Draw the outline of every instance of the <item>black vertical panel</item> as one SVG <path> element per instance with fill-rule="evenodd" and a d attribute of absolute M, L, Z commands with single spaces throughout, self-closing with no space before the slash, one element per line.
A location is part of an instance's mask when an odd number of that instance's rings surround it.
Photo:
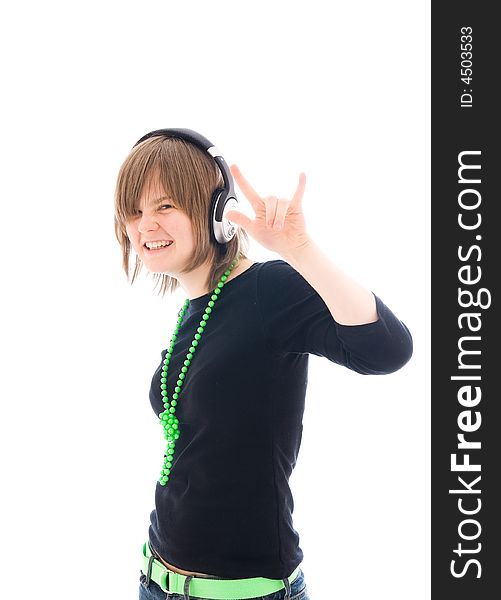
<path fill-rule="evenodd" d="M 493 12 L 497 7 L 495 2 L 455 2 L 432 3 L 432 391 L 432 600 L 444 598 L 486 600 L 501 597 L 501 539 L 500 524 L 501 502 L 501 433 L 499 380 L 501 372 L 499 341 L 499 287 L 501 255 L 499 244 L 501 229 L 495 215 L 499 213 L 501 198 L 499 181 L 501 177 L 499 110 L 500 52 L 500 25 Z M 458 448 L 459 435 L 463 435 L 465 448 Z M 458 173 L 462 162 L 466 167 Z"/>

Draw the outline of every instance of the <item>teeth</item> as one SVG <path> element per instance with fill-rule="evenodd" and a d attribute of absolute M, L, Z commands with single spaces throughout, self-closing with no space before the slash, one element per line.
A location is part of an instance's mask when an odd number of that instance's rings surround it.
<path fill-rule="evenodd" d="M 174 242 L 163 241 L 159 241 L 157 242 L 147 242 L 145 245 L 150 249 L 160 248 L 161 247 L 170 245 Z"/>

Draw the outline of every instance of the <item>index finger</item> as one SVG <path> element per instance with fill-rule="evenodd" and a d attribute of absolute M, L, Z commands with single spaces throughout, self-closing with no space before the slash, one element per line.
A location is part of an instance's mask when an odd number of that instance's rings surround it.
<path fill-rule="evenodd" d="M 293 204 L 300 203 L 304 194 L 306 179 L 304 172 L 301 172 L 299 176 L 299 182 L 292 200 L 291 204 Z"/>
<path fill-rule="evenodd" d="M 250 183 L 246 180 L 237 166 L 233 164 L 230 168 L 231 171 L 240 188 L 249 200 L 253 206 L 257 205 L 262 202 L 261 198 L 253 188 Z"/>

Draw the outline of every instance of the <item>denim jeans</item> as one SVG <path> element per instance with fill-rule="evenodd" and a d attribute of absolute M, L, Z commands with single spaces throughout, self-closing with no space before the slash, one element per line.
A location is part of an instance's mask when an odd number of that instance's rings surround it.
<path fill-rule="evenodd" d="M 149 588 L 144 585 L 146 577 L 141 571 L 140 577 L 139 600 L 197 600 L 195 596 L 186 597 L 180 594 L 174 593 L 169 594 L 164 592 L 158 584 L 150 579 Z M 290 590 L 288 600 L 310 600 L 307 590 L 303 572 L 300 568 L 299 574 L 290 586 Z M 264 596 L 257 597 L 255 600 L 287 600 L 287 591 L 285 588 L 281 590 Z"/>

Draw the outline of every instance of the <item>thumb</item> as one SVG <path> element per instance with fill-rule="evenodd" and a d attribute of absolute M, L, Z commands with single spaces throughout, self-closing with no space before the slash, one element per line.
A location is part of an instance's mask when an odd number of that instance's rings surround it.
<path fill-rule="evenodd" d="M 226 212 L 225 218 L 238 226 L 242 227 L 245 229 L 251 229 L 251 220 L 247 216 L 240 212 L 233 210 Z"/>

